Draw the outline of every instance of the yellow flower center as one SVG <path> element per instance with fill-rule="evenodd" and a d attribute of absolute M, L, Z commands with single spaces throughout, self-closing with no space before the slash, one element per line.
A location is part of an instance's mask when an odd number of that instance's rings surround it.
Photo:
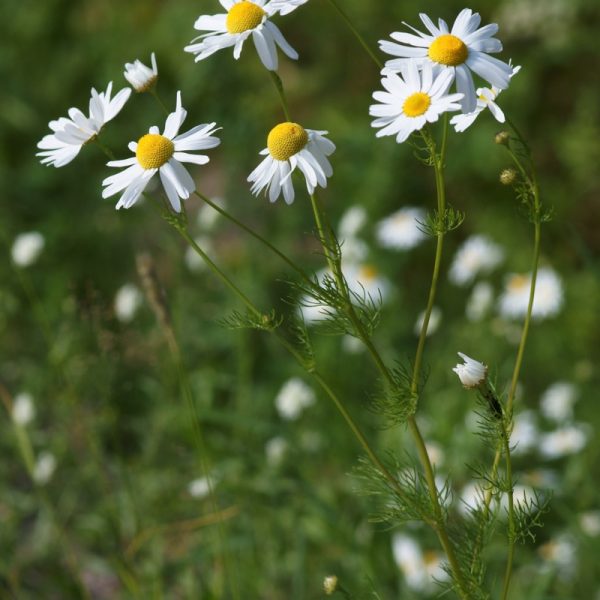
<path fill-rule="evenodd" d="M 429 57 L 432 61 L 449 66 L 456 66 L 465 62 L 468 56 L 468 49 L 464 42 L 454 35 L 449 34 L 445 34 L 436 38 L 430 46 L 428 52 Z"/>
<path fill-rule="evenodd" d="M 513 275 L 510 279 L 508 283 L 509 289 L 516 292 L 521 290 L 529 285 L 529 278 L 524 275 Z"/>
<path fill-rule="evenodd" d="M 373 265 L 367 264 L 360 267 L 358 278 L 359 280 L 372 281 L 376 279 L 378 275 L 377 269 Z"/>
<path fill-rule="evenodd" d="M 173 142 L 169 139 L 159 134 L 146 134 L 139 139 L 136 151 L 136 157 L 140 165 L 146 170 L 158 168 L 165 164 L 171 157 L 175 150 Z"/>
<path fill-rule="evenodd" d="M 305 129 L 301 125 L 291 122 L 284 122 L 274 127 L 270 132 L 267 139 L 267 145 L 271 156 L 275 159 L 281 161 L 287 160 L 305 147 L 308 142 L 308 135 Z"/>
<path fill-rule="evenodd" d="M 416 92 L 411 95 L 405 100 L 402 108 L 405 115 L 409 117 L 415 117 L 423 115 L 427 110 L 431 104 L 431 99 L 428 94 L 421 92 Z"/>
<path fill-rule="evenodd" d="M 226 27 L 228 32 L 232 34 L 238 34 L 253 29 L 259 25 L 266 13 L 261 7 L 248 0 L 244 0 L 232 6 L 228 13 L 226 20 Z"/>

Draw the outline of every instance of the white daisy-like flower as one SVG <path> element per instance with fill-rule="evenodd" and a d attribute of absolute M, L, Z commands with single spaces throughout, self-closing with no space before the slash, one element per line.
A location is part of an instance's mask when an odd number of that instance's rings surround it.
<path fill-rule="evenodd" d="M 45 244 L 45 240 L 43 235 L 37 231 L 33 231 L 20 234 L 16 237 L 11 248 L 11 255 L 14 263 L 20 267 L 26 267 L 35 263 L 43 250 Z"/>
<path fill-rule="evenodd" d="M 225 14 L 207 15 L 199 16 L 193 27 L 200 31 L 207 31 L 193 40 L 184 50 L 196 55 L 195 62 L 203 60 L 219 50 L 234 46 L 234 59 L 239 58 L 245 41 L 251 36 L 261 61 L 267 69 L 274 71 L 278 66 L 277 45 L 290 58 L 296 60 L 299 56 L 286 40 L 277 26 L 269 20 L 277 14 L 288 14 L 303 3 L 297 0 L 219 0 L 220 4 L 229 12 Z"/>
<path fill-rule="evenodd" d="M 539 270 L 536 285 L 532 314 L 534 318 L 540 319 L 553 316 L 559 312 L 563 303 L 563 291 L 561 279 L 555 271 L 546 267 Z M 531 280 L 531 275 L 510 274 L 506 280 L 505 289 L 499 301 L 499 311 L 502 316 L 508 318 L 520 318 L 526 315 L 528 306 Z"/>
<path fill-rule="evenodd" d="M 407 586 L 414 591 L 431 592 L 435 587 L 435 582 L 446 581 L 449 577 L 448 573 L 444 570 L 442 558 L 437 552 L 431 551 L 423 552 L 418 542 L 411 537 L 401 534 L 395 534 L 392 539 L 392 551 L 395 563 L 403 573 Z"/>
<path fill-rule="evenodd" d="M 342 216 L 338 225 L 338 235 L 340 239 L 343 239 L 355 237 L 364 226 L 367 220 L 367 213 L 364 207 L 359 205 L 354 205 L 347 209 Z"/>
<path fill-rule="evenodd" d="M 103 180 L 103 199 L 112 196 L 124 190 L 115 208 L 129 208 L 136 203 L 152 177 L 158 172 L 169 201 L 176 212 L 181 212 L 181 199 L 187 199 L 196 189 L 193 179 L 181 163 L 190 163 L 203 165 L 209 162 L 208 156 L 201 154 L 192 154 L 188 152 L 213 148 L 220 144 L 220 140 L 212 135 L 217 130 L 216 123 L 199 125 L 182 134 L 177 134 L 188 113 L 181 105 L 181 92 L 177 92 L 176 110 L 167 117 L 163 134 L 159 134 L 159 128 L 154 126 L 136 142 L 130 142 L 129 148 L 136 156 L 126 159 L 107 162 L 110 167 L 128 167 L 122 171 Z"/>
<path fill-rule="evenodd" d="M 577 453 L 585 447 L 589 438 L 589 430 L 582 425 L 574 424 L 554 430 L 555 431 L 542 435 L 539 442 L 539 450 L 543 457 L 550 459 L 556 459 L 571 454 Z"/>
<path fill-rule="evenodd" d="M 14 399 L 12 409 L 12 418 L 15 423 L 23 427 L 29 424 L 35 417 L 36 412 L 33 397 L 28 393 L 19 393 Z"/>
<path fill-rule="evenodd" d="M 542 414 L 548 419 L 560 423 L 570 420 L 573 416 L 573 407 L 577 399 L 577 389 L 575 385 L 569 382 L 563 381 L 552 384 L 543 394 L 540 401 L 540 406 Z"/>
<path fill-rule="evenodd" d="M 35 155 L 43 157 L 40 163 L 61 167 L 72 161 L 78 154 L 83 146 L 97 137 L 104 125 L 115 117 L 121 110 L 131 94 L 131 88 L 127 87 L 122 89 L 111 100 L 112 86 L 110 81 L 105 92 L 98 92 L 92 87 L 89 105 L 89 117 L 85 116 L 82 111 L 73 107 L 68 110 L 69 118 L 62 117 L 57 120 L 50 121 L 49 126 L 53 133 L 45 136 L 36 146 L 42 150 Z"/>
<path fill-rule="evenodd" d="M 457 364 L 455 368 L 452 369 L 458 376 L 461 382 L 465 388 L 470 389 L 475 388 L 485 382 L 487 375 L 488 367 L 482 363 L 460 352 L 458 354 L 464 362 L 461 364 Z"/>
<path fill-rule="evenodd" d="M 378 137 L 395 135 L 397 143 L 402 143 L 415 131 L 422 129 L 426 123 L 436 122 L 442 113 L 461 109 L 458 101 L 462 98 L 462 94 L 446 94 L 453 79 L 451 71 L 443 71 L 436 74 L 430 65 L 424 65 L 420 73 L 416 62 L 411 61 L 400 68 L 400 74 L 388 73 L 380 80 L 386 91 L 375 91 L 372 97 L 381 104 L 370 105 L 369 114 L 377 118 L 371 123 L 374 128 L 382 128 L 375 134 Z"/>
<path fill-rule="evenodd" d="M 148 67 L 137 58 L 133 63 L 125 63 L 125 69 L 124 76 L 131 85 L 132 85 L 136 92 L 141 93 L 149 91 L 155 84 L 158 78 L 158 72 L 155 54 L 154 51 L 151 55 L 151 62 L 152 68 Z"/>
<path fill-rule="evenodd" d="M 480 321 L 486 314 L 492 305 L 494 293 L 492 285 L 486 281 L 481 281 L 474 286 L 467 303 L 465 311 L 468 320 L 473 321 Z"/>
<path fill-rule="evenodd" d="M 451 118 L 450 124 L 454 126 L 456 132 L 464 132 L 476 119 L 485 108 L 489 109 L 493 117 L 500 123 L 504 123 L 506 119 L 504 113 L 497 104 L 496 100 L 502 90 L 494 86 L 490 88 L 478 88 L 476 92 L 477 96 L 477 102 L 475 110 L 471 113 L 456 115 Z M 512 69 L 511 78 L 520 71 L 521 66 L 517 66 Z"/>
<path fill-rule="evenodd" d="M 333 153 L 336 147 L 331 141 L 324 137 L 329 132 L 305 129 L 299 124 L 291 122 L 284 122 L 275 126 L 268 135 L 266 148 L 260 152 L 265 158 L 249 176 L 247 180 L 253 184 L 251 190 L 254 195 L 259 194 L 263 189 L 268 188 L 270 202 L 275 202 L 282 192 L 287 205 L 294 201 L 295 194 L 292 179 L 292 174 L 297 167 L 304 175 L 306 182 L 308 193 L 312 194 L 317 186 L 325 188 L 327 184 L 327 178 L 334 174 L 331 165 L 327 157 Z"/>
<path fill-rule="evenodd" d="M 393 71 L 399 71 L 411 60 L 415 60 L 420 68 L 428 65 L 451 74 L 451 80 L 456 79 L 457 89 L 463 96 L 461 103 L 463 112 L 470 113 L 476 109 L 477 98 L 473 81 L 472 71 L 500 90 L 508 87 L 512 68 L 506 63 L 488 55 L 502 51 L 502 43 L 494 37 L 498 30 L 498 24 L 490 24 L 480 28 L 481 16 L 469 9 L 462 9 L 450 30 L 445 20 L 439 19 L 437 28 L 427 14 L 421 13 L 420 18 L 430 34 L 421 32 L 407 24 L 417 35 L 403 32 L 393 32 L 390 37 L 398 43 L 383 40 L 379 42 L 382 51 L 398 58 L 387 61 L 384 67 Z"/>
<path fill-rule="evenodd" d="M 380 245 L 386 248 L 400 250 L 407 250 L 415 247 L 427 238 L 427 236 L 422 229 L 422 224 L 425 220 L 426 214 L 422 208 L 407 206 L 397 211 L 380 221 L 376 226 L 376 237 Z"/>
<path fill-rule="evenodd" d="M 476 235 L 470 237 L 461 245 L 456 254 L 449 270 L 449 278 L 452 283 L 463 286 L 472 282 L 479 273 L 488 273 L 501 263 L 504 258 L 504 252 L 501 246 L 495 243 L 485 235 Z"/>
<path fill-rule="evenodd" d="M 436 306 L 434 306 L 431 311 L 426 334 L 427 337 L 434 334 L 438 329 L 440 325 L 442 317 L 442 312 L 440 308 Z M 419 313 L 414 326 L 413 331 L 416 336 L 420 336 L 426 313 L 425 309 Z"/>
<path fill-rule="evenodd" d="M 278 412 L 281 417 L 286 420 L 296 420 L 304 410 L 315 403 L 316 399 L 314 391 L 301 379 L 297 377 L 293 377 L 284 384 L 278 394 L 275 400 L 275 405 Z"/>
<path fill-rule="evenodd" d="M 122 286 L 115 295 L 114 302 L 114 308 L 115 314 L 118 320 L 124 323 L 130 322 L 134 317 L 142 301 L 142 295 L 138 287 L 130 283 Z"/>

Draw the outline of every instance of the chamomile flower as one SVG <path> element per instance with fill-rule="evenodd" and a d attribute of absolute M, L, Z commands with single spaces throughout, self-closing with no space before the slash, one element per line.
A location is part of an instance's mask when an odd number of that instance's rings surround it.
<path fill-rule="evenodd" d="M 456 79 L 458 92 L 463 94 L 461 105 L 464 113 L 470 113 L 476 109 L 477 103 L 472 72 L 499 89 L 507 89 L 512 69 L 508 64 L 488 55 L 502 51 L 502 43 L 494 37 L 498 30 L 498 24 L 490 24 L 480 28 L 481 16 L 469 9 L 462 9 L 450 30 L 444 19 L 439 19 L 437 28 L 427 14 L 421 13 L 420 18 L 429 33 L 423 33 L 407 24 L 417 35 L 403 32 L 393 32 L 390 37 L 398 43 L 383 40 L 379 42 L 382 51 L 398 58 L 387 61 L 385 67 L 392 71 L 400 71 L 411 59 L 416 61 L 419 67 L 427 65 L 451 74 L 451 80 Z"/>
<path fill-rule="evenodd" d="M 152 69 L 143 64 L 140 60 L 136 59 L 133 63 L 125 63 L 125 69 L 124 76 L 131 85 L 132 85 L 136 92 L 141 93 L 149 91 L 155 84 L 158 78 L 158 72 L 155 53 L 151 53 L 151 59 Z"/>
<path fill-rule="evenodd" d="M 489 108 L 492 115 L 499 123 L 504 123 L 506 119 L 504 113 L 497 104 L 496 100 L 502 90 L 494 86 L 490 88 L 478 88 L 476 92 L 477 96 L 477 102 L 476 109 L 471 113 L 456 115 L 450 120 L 450 124 L 454 126 L 456 132 L 464 132 L 476 119 L 485 108 Z M 521 67 L 517 66 L 512 69 L 511 78 L 520 71 Z"/>
<path fill-rule="evenodd" d="M 131 94 L 131 88 L 126 87 L 121 90 L 111 99 L 112 83 L 110 81 L 105 92 L 98 93 L 93 87 L 89 104 L 89 117 L 85 116 L 82 111 L 73 107 L 68 110 L 69 118 L 63 117 L 49 122 L 49 126 L 53 133 L 45 136 L 36 146 L 42 150 L 35 155 L 42 157 L 41 163 L 55 166 L 57 168 L 64 166 L 73 160 L 78 154 L 84 145 L 96 138 L 104 125 L 115 117 L 121 110 Z"/>
<path fill-rule="evenodd" d="M 446 94 L 453 79 L 452 73 L 447 70 L 435 75 L 432 66 L 424 64 L 420 73 L 416 61 L 411 61 L 400 68 L 400 74 L 388 73 L 382 78 L 382 85 L 387 91 L 376 91 L 372 97 L 381 104 L 370 105 L 369 114 L 376 118 L 372 123 L 372 127 L 381 128 L 376 134 L 377 137 L 395 135 L 397 143 L 403 143 L 412 132 L 422 129 L 427 122 L 436 122 L 442 113 L 460 109 L 459 101 L 463 94 Z"/>
<path fill-rule="evenodd" d="M 294 201 L 295 194 L 292 179 L 292 173 L 297 167 L 304 175 L 306 182 L 308 193 L 312 194 L 318 185 L 324 188 L 327 186 L 327 178 L 334 174 L 331 165 L 327 157 L 334 152 L 335 146 L 331 141 L 324 137 L 328 132 L 305 129 L 299 124 L 291 122 L 284 122 L 275 126 L 268 135 L 266 148 L 260 152 L 265 158 L 249 176 L 247 180 L 253 184 L 251 190 L 255 196 L 267 187 L 270 201 L 275 202 L 283 191 L 285 203 L 290 204 Z"/>
<path fill-rule="evenodd" d="M 127 167 L 126 169 L 105 179 L 103 183 L 103 197 L 107 198 L 123 191 L 116 208 L 129 208 L 135 204 L 152 177 L 158 172 L 169 201 L 176 212 L 181 212 L 181 199 L 187 199 L 195 189 L 195 182 L 181 163 L 185 162 L 202 165 L 209 162 L 209 158 L 202 154 L 192 154 L 187 151 L 206 150 L 220 145 L 220 140 L 212 135 L 217 129 L 214 123 L 199 125 L 182 134 L 177 134 L 188 113 L 181 105 L 181 93 L 177 92 L 176 110 L 167 117 L 163 135 L 159 134 L 159 128 L 155 126 L 151 127 L 148 134 L 141 137 L 137 143 L 131 142 L 128 147 L 136 156 L 126 159 L 107 162 L 110 167 Z"/>
<path fill-rule="evenodd" d="M 315 394 L 311 387 L 306 384 L 303 380 L 297 377 L 293 377 L 287 380 L 279 392 L 275 400 L 276 409 L 281 417 L 286 420 L 297 420 L 304 410 L 314 404 L 316 400 Z"/>
<path fill-rule="evenodd" d="M 428 237 L 422 229 L 422 224 L 426 218 L 426 214 L 424 210 L 418 207 L 407 206 L 402 208 L 380 221 L 376 226 L 376 236 L 379 243 L 382 247 L 397 250 L 407 250 L 413 248 L 418 245 Z"/>
<path fill-rule="evenodd" d="M 11 255 L 14 263 L 20 267 L 26 267 L 35 263 L 45 247 L 45 238 L 40 232 L 34 231 L 19 234 L 16 238 L 11 248 Z"/>
<path fill-rule="evenodd" d="M 203 60 L 219 50 L 234 46 L 234 59 L 239 58 L 245 41 L 251 36 L 261 61 L 267 69 L 274 71 L 278 66 L 277 45 L 290 58 L 296 60 L 298 55 L 285 39 L 277 26 L 271 22 L 270 18 L 277 14 L 287 15 L 304 2 L 301 0 L 219 0 L 220 4 L 227 10 L 226 14 L 207 15 L 199 16 L 193 27 L 200 31 L 209 31 L 194 39 L 184 50 L 196 55 L 195 62 Z"/>
<path fill-rule="evenodd" d="M 561 280 L 555 271 L 547 267 L 539 269 L 532 312 L 533 317 L 539 319 L 553 316 L 559 312 L 563 303 L 563 292 Z M 502 316 L 509 318 L 519 318 L 526 315 L 528 306 L 531 281 L 531 275 L 512 274 L 507 277 L 505 290 L 499 300 L 499 310 Z"/>
<path fill-rule="evenodd" d="M 458 376 L 464 387 L 468 389 L 473 389 L 478 387 L 485 382 L 487 377 L 488 367 L 484 364 L 476 360 L 471 358 L 463 353 L 458 352 L 458 354 L 464 362 L 461 364 L 457 364 L 455 368 L 452 369 Z"/>
<path fill-rule="evenodd" d="M 449 278 L 452 283 L 462 286 L 471 283 L 480 272 L 488 272 L 495 268 L 504 259 L 504 250 L 485 235 L 475 235 L 468 238 L 458 250 L 451 265 L 449 272 Z"/>

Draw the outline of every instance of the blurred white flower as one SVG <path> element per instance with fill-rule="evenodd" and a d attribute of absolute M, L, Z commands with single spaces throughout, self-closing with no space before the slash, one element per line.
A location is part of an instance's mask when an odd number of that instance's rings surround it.
<path fill-rule="evenodd" d="M 536 508 L 532 501 L 535 501 L 536 497 L 534 489 L 530 485 L 516 484 L 513 489 L 513 500 L 515 507 L 520 507 L 521 511 L 535 512 Z M 509 502 L 507 493 L 503 493 L 499 501 L 500 511 L 500 517 L 506 519 L 508 515 Z"/>
<path fill-rule="evenodd" d="M 337 588 L 338 580 L 337 576 L 333 575 L 325 577 L 323 584 L 324 591 L 326 595 L 331 595 L 335 592 Z"/>
<path fill-rule="evenodd" d="M 484 500 L 484 492 L 480 484 L 474 480 L 464 486 L 460 494 L 460 501 L 458 507 L 460 512 L 465 516 L 478 507 L 481 506 Z"/>
<path fill-rule="evenodd" d="M 441 311 L 438 307 L 434 306 L 431 312 L 426 335 L 429 336 L 435 333 L 439 327 L 441 321 L 442 315 Z M 425 311 L 422 311 L 418 316 L 413 329 L 415 335 L 420 336 L 421 330 L 423 326 L 425 315 Z"/>
<path fill-rule="evenodd" d="M 41 452 L 34 466 L 33 475 L 34 481 L 39 485 L 44 485 L 48 483 L 52 477 L 56 469 L 57 464 L 56 459 L 52 453 L 45 451 Z"/>
<path fill-rule="evenodd" d="M 415 247 L 428 237 L 422 230 L 421 223 L 425 221 L 426 214 L 423 208 L 407 206 L 397 211 L 379 222 L 376 227 L 376 236 L 379 243 L 382 247 L 400 250 L 407 250 Z"/>
<path fill-rule="evenodd" d="M 43 151 L 36 154 L 41 157 L 41 163 L 54 166 L 58 168 L 70 163 L 78 154 L 83 146 L 97 137 L 104 125 L 118 115 L 131 94 L 131 88 L 127 87 L 122 89 L 111 100 L 112 86 L 110 81 L 105 92 L 98 93 L 94 87 L 91 91 L 91 98 L 89 102 L 89 117 L 85 116 L 82 111 L 76 108 L 70 108 L 68 112 L 70 118 L 62 117 L 57 120 L 50 121 L 49 126 L 53 133 L 45 136 L 36 146 Z"/>
<path fill-rule="evenodd" d="M 425 444 L 432 466 L 438 468 L 442 466 L 445 460 L 445 454 L 443 448 L 436 442 L 432 442 L 430 441 Z"/>
<path fill-rule="evenodd" d="M 360 205 L 355 205 L 345 211 L 340 220 L 338 227 L 338 236 L 341 241 L 347 238 L 355 237 L 364 226 L 367 220 L 367 214 L 365 209 Z"/>
<path fill-rule="evenodd" d="M 142 301 L 142 295 L 139 289 L 134 284 L 124 284 L 116 293 L 114 301 L 114 306 L 115 314 L 118 320 L 124 323 L 130 322 L 134 317 Z"/>
<path fill-rule="evenodd" d="M 461 382 L 466 389 L 475 388 L 482 384 L 486 380 L 488 367 L 482 363 L 469 357 L 460 352 L 458 354 L 464 362 L 463 364 L 457 364 L 455 368 L 452 369 L 458 376 Z"/>
<path fill-rule="evenodd" d="M 414 591 L 430 592 L 435 589 L 435 581 L 444 581 L 448 579 L 448 575 L 444 569 L 441 556 L 436 552 L 430 551 L 423 553 L 417 541 L 406 535 L 398 533 L 392 537 L 392 549 L 394 560 L 404 576 L 407 586 Z"/>
<path fill-rule="evenodd" d="M 454 258 L 449 271 L 449 278 L 452 283 L 463 286 L 472 282 L 479 273 L 488 273 L 501 263 L 504 257 L 504 252 L 501 246 L 495 243 L 485 235 L 476 235 L 468 238 L 457 251 Z"/>
<path fill-rule="evenodd" d="M 557 314 L 563 305 L 563 292 L 561 278 L 551 268 L 541 268 L 538 273 L 532 315 L 536 318 L 545 318 Z M 527 312 L 531 279 L 531 274 L 526 275 L 511 274 L 507 278 L 504 292 L 499 301 L 499 311 L 502 316 L 508 318 L 515 318 L 524 317 Z"/>
<path fill-rule="evenodd" d="M 204 231 L 210 231 L 215 225 L 221 216 L 220 213 L 208 204 L 203 203 L 200 208 L 197 214 L 197 225 Z M 219 197 L 213 197 L 215 198 L 210 198 L 211 202 L 224 210 L 226 207 L 226 203 L 224 199 Z"/>
<path fill-rule="evenodd" d="M 365 348 L 363 342 L 359 339 L 353 336 L 349 335 L 343 335 L 341 346 L 343 350 L 349 354 L 358 354 L 364 352 Z"/>
<path fill-rule="evenodd" d="M 547 459 L 556 459 L 567 455 L 576 453 L 583 449 L 587 443 L 589 436 L 588 430 L 583 425 L 574 424 L 557 429 L 552 432 L 544 434 L 540 436 L 539 449 L 540 453 Z"/>
<path fill-rule="evenodd" d="M 45 240 L 42 234 L 36 231 L 19 234 L 15 239 L 11 249 L 11 253 L 13 261 L 17 266 L 26 267 L 35 263 L 44 248 Z"/>
<path fill-rule="evenodd" d="M 132 85 L 136 92 L 141 93 L 149 91 L 153 87 L 156 82 L 158 77 L 158 72 L 155 54 L 154 51 L 151 55 L 151 59 L 152 69 L 143 64 L 140 60 L 136 59 L 133 63 L 125 63 L 125 69 L 124 76 L 128 82 Z"/>
<path fill-rule="evenodd" d="M 577 561 L 577 548 L 572 538 L 566 534 L 562 534 L 542 545 L 538 550 L 538 552 L 547 565 L 556 568 L 559 575 L 562 579 L 568 578 L 573 574 Z"/>
<path fill-rule="evenodd" d="M 185 253 L 184 258 L 186 265 L 190 271 L 198 272 L 206 270 L 207 266 L 206 263 L 200 255 L 190 246 L 188 246 Z M 211 240 L 209 237 L 200 235 L 195 238 L 195 241 L 209 257 L 214 253 Z"/>
<path fill-rule="evenodd" d="M 537 445 L 539 437 L 539 433 L 537 425 L 536 415 L 532 410 L 527 410 L 516 415 L 514 419 L 514 425 L 512 433 L 510 437 L 510 444 L 514 447 L 513 454 L 517 455 L 526 453 L 531 450 Z"/>
<path fill-rule="evenodd" d="M 278 466 L 282 461 L 288 448 L 288 443 L 282 436 L 278 436 L 269 440 L 265 445 L 265 453 L 268 464 L 272 466 Z"/>
<path fill-rule="evenodd" d="M 303 380 L 297 377 L 293 377 L 286 382 L 279 392 L 275 400 L 276 409 L 281 417 L 286 420 L 296 420 L 306 408 L 314 404 L 317 399 L 311 387 L 306 384 Z"/>
<path fill-rule="evenodd" d="M 544 393 L 540 401 L 540 406 L 542 414 L 548 419 L 560 423 L 569 420 L 573 417 L 573 406 L 577 399 L 577 387 L 571 383 L 564 381 L 560 381 L 551 385 Z"/>
<path fill-rule="evenodd" d="M 215 481 L 210 479 L 207 477 L 203 477 L 192 480 L 188 485 L 188 493 L 193 497 L 197 499 L 201 499 L 209 495 L 212 487 L 214 487 Z"/>
<path fill-rule="evenodd" d="M 589 511 L 579 514 L 579 523 L 582 530 L 585 534 L 591 537 L 596 537 L 600 535 L 600 511 L 594 510 L 596 511 Z"/>
<path fill-rule="evenodd" d="M 342 248 L 343 258 L 346 270 L 347 265 L 353 264 L 356 265 L 364 262 L 368 254 L 369 250 L 367 243 L 357 237 L 349 237 L 342 239 L 340 237 L 340 241 Z"/>
<path fill-rule="evenodd" d="M 474 322 L 479 321 L 484 317 L 491 307 L 493 302 L 493 287 L 487 282 L 478 282 L 473 288 L 472 292 L 467 302 L 466 309 L 466 313 L 467 319 Z"/>
<path fill-rule="evenodd" d="M 18 393 L 14 399 L 12 409 L 12 418 L 15 423 L 21 426 L 27 426 L 35 417 L 36 412 L 32 396 L 28 393 Z"/>

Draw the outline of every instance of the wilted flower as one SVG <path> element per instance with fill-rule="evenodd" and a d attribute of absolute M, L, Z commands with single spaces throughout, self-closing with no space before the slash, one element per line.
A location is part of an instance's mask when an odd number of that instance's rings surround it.
<path fill-rule="evenodd" d="M 399 210 L 380 221 L 377 225 L 376 232 L 377 240 L 382 247 L 393 249 L 404 250 L 410 249 L 416 246 L 427 238 L 427 235 L 423 232 L 421 223 L 425 220 L 426 214 L 422 208 L 407 206 Z"/>
<path fill-rule="evenodd" d="M 507 186 L 512 184 L 516 181 L 518 174 L 516 170 L 512 168 L 508 168 L 502 170 L 499 176 L 499 180 L 502 184 Z"/>
<path fill-rule="evenodd" d="M 458 250 L 451 265 L 449 272 L 449 278 L 451 282 L 457 285 L 465 285 L 471 282 L 480 273 L 485 273 L 489 272 L 502 262 L 504 255 L 502 247 L 495 243 L 485 235 L 476 235 L 468 238 Z"/>
<path fill-rule="evenodd" d="M 43 250 L 45 243 L 44 235 L 36 231 L 19 234 L 14 241 L 11 250 L 11 255 L 14 263 L 20 267 L 26 267 L 34 264 Z"/>
<path fill-rule="evenodd" d="M 70 108 L 68 112 L 70 118 L 62 117 L 57 120 L 50 121 L 49 126 L 53 133 L 45 136 L 37 145 L 42 151 L 36 155 L 43 157 L 40 163 L 61 167 L 69 163 L 74 159 L 85 144 L 96 138 L 104 125 L 115 117 L 121 110 L 131 94 L 131 89 L 128 87 L 121 90 L 111 100 L 112 82 L 110 82 L 105 92 L 98 93 L 93 87 L 91 91 L 91 98 L 89 104 L 89 117 L 86 117 L 78 108 Z"/>
<path fill-rule="evenodd" d="M 301 379 L 297 377 L 293 377 L 285 383 L 279 392 L 275 400 L 275 404 L 278 412 L 281 417 L 286 420 L 296 420 L 300 415 L 304 409 L 314 404 L 316 398 L 313 390 Z"/>
<path fill-rule="evenodd" d="M 480 362 L 469 357 L 460 352 L 458 354 L 464 362 L 463 364 L 459 364 L 454 368 L 452 369 L 458 376 L 464 387 L 469 389 L 476 388 L 486 381 L 488 367 Z"/>
<path fill-rule="evenodd" d="M 154 52 L 151 55 L 151 59 L 152 69 L 143 64 L 140 60 L 136 59 L 133 63 L 125 63 L 125 69 L 124 76 L 131 85 L 132 85 L 136 92 L 141 93 L 149 91 L 155 84 L 158 77 L 158 73 L 156 59 Z"/>

